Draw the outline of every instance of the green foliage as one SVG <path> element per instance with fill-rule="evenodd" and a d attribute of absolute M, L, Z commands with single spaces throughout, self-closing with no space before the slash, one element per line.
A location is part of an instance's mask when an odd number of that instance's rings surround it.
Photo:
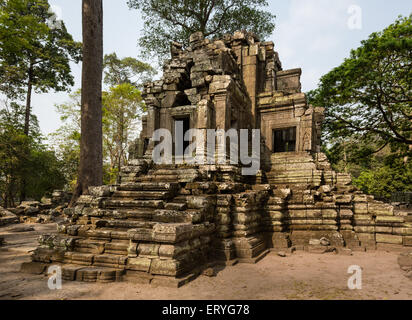
<path fill-rule="evenodd" d="M 68 189 L 73 190 L 76 185 L 77 179 L 78 169 L 80 158 L 80 143 L 81 121 L 80 117 L 81 113 L 81 91 L 77 90 L 69 95 L 69 102 L 58 105 L 55 106 L 56 110 L 60 115 L 60 118 L 63 124 L 57 131 L 50 135 L 50 139 L 56 151 L 58 157 L 64 164 L 62 172 L 69 184 Z"/>
<path fill-rule="evenodd" d="M 372 194 L 381 199 L 385 199 L 390 200 L 392 195 L 397 192 L 403 192 L 412 191 L 412 166 L 411 162 L 405 163 L 402 158 L 388 157 L 384 163 L 384 164 L 373 169 L 369 169 L 362 171 L 358 177 L 354 181 L 354 185 L 366 193 Z"/>
<path fill-rule="evenodd" d="M 128 4 L 130 8 L 139 9 L 142 13 L 144 24 L 143 35 L 139 40 L 139 45 L 144 49 L 144 53 L 147 58 L 157 54 L 161 58 L 166 57 L 169 53 L 170 43 L 174 41 L 180 42 L 187 47 L 190 34 L 198 31 L 202 31 L 205 37 L 216 38 L 238 30 L 248 30 L 254 32 L 263 39 L 270 35 L 273 31 L 275 27 L 274 20 L 274 15 L 261 9 L 268 5 L 266 0 L 172 0 L 129 0 Z"/>
<path fill-rule="evenodd" d="M 388 142 L 392 147 L 406 153 L 409 145 L 412 145 L 412 88 L 412 15 L 408 17 L 401 17 L 383 31 L 371 34 L 369 38 L 362 42 L 362 46 L 351 52 L 350 58 L 346 59 L 342 64 L 321 78 L 319 88 L 309 93 L 308 96 L 311 103 L 326 108 L 325 138 L 330 139 L 341 137 L 352 137 L 361 135 L 365 139 L 373 140 L 379 148 Z"/>
<path fill-rule="evenodd" d="M 120 60 L 117 56 L 115 52 L 111 54 L 105 55 L 104 60 L 104 82 L 111 86 L 115 86 L 120 84 L 127 83 L 131 84 L 141 89 L 143 83 L 150 81 L 156 73 L 155 69 L 148 64 L 131 57 L 127 57 Z"/>
<path fill-rule="evenodd" d="M 27 197 L 40 200 L 43 195 L 56 189 L 62 188 L 65 183 L 65 178 L 61 173 L 62 163 L 58 160 L 53 151 L 47 150 L 46 146 L 41 143 L 41 136 L 36 117 L 32 117 L 32 128 L 30 136 L 26 136 L 23 131 L 24 125 L 24 108 L 17 104 L 13 103 L 0 111 L 0 194 L 2 205 L 6 207 L 14 206 L 15 202 L 21 195 L 24 179 L 24 191 Z"/>
<path fill-rule="evenodd" d="M 47 92 L 51 89 L 58 91 L 65 91 L 74 84 L 69 63 L 72 59 L 77 63 L 81 58 L 81 44 L 74 41 L 72 37 L 68 32 L 62 21 L 57 28 L 51 25 L 53 15 L 50 11 L 50 6 L 47 0 L 10 0 L 0 3 L 0 90 L 12 99 L 21 98 L 27 91 L 28 82 L 31 82 L 36 92 Z"/>
<path fill-rule="evenodd" d="M 408 17 L 400 17 L 391 25 L 382 31 L 371 34 L 358 49 L 351 51 L 351 55 L 340 65 L 321 78 L 319 88 L 308 93 L 308 99 L 311 104 L 325 108 L 325 120 L 323 134 L 324 144 L 323 148 L 335 170 L 351 173 L 354 178 L 354 184 L 363 191 L 383 199 L 389 199 L 394 192 L 403 192 L 412 190 L 412 166 L 410 161 L 412 154 L 412 38 L 412 14 Z"/>
<path fill-rule="evenodd" d="M 354 177 L 353 181 L 355 186 L 364 192 L 375 196 L 380 199 L 390 200 L 393 193 L 398 192 L 412 191 L 412 168 L 411 161 L 406 157 L 398 152 L 394 152 L 388 145 L 376 152 L 377 146 L 373 142 L 367 141 L 361 136 L 357 138 L 352 137 L 338 140 L 332 140 L 329 147 L 323 146 L 323 150 L 327 156 L 334 170 L 338 172 L 344 172 L 349 173 Z"/>
<path fill-rule="evenodd" d="M 46 194 L 51 194 L 52 191 L 56 189 L 61 189 L 66 185 L 66 180 L 62 170 L 63 166 L 63 162 L 58 159 L 54 151 L 47 150 L 45 145 L 41 145 L 36 148 L 33 148 L 30 153 L 30 157 L 28 163 L 25 164 L 28 169 L 26 180 L 26 194 L 28 198 L 39 200 Z"/>
<path fill-rule="evenodd" d="M 145 106 L 142 102 L 141 92 L 136 87 L 129 83 L 123 83 L 110 88 L 108 92 L 103 92 L 103 137 L 104 155 L 109 158 L 111 177 L 117 177 L 120 170 L 121 166 L 127 163 L 127 151 L 131 143 L 136 137 L 140 117 L 145 110 Z M 114 183 L 113 178 L 109 182 Z"/>
<path fill-rule="evenodd" d="M 103 172 L 105 184 L 112 184 L 116 182 L 121 166 L 127 163 L 127 151 L 131 143 L 136 137 L 139 130 L 140 119 L 142 114 L 145 110 L 145 106 L 142 101 L 141 92 L 133 85 L 127 82 L 112 87 L 107 91 L 102 93 L 103 103 L 103 155 L 104 161 Z M 72 190 L 76 186 L 80 153 L 80 114 L 81 106 L 80 102 L 81 94 L 80 90 L 78 90 L 70 95 L 70 101 L 66 103 L 56 106 L 56 110 L 60 114 L 63 125 L 54 133 L 50 136 L 59 159 L 64 163 L 62 171 Z"/>

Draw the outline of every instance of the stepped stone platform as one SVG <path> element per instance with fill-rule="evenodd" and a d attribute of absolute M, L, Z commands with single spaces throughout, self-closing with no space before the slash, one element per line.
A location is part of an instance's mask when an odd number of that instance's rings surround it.
<path fill-rule="evenodd" d="M 350 176 L 333 171 L 325 155 L 320 152 L 320 142 L 323 110 L 308 104 L 300 83 L 301 69 L 282 70 L 281 62 L 272 42 L 261 42 L 254 34 L 242 31 L 216 40 L 205 39 L 200 32 L 190 36 L 190 47 L 183 49 L 179 43 L 171 44 L 171 59 L 165 62 L 162 79 L 145 85 L 143 95 L 148 111 L 142 120 L 142 133 L 130 151 L 130 161 L 120 172 L 120 185 L 89 187 L 89 195 L 80 196 L 74 208 L 64 210 L 69 219 L 59 225 L 57 234 L 44 235 L 32 256 L 32 262 L 24 265 L 23 270 L 44 270 L 49 265 L 62 265 L 63 279 L 68 280 L 110 282 L 123 280 L 175 286 L 180 286 L 192 280 L 205 269 L 217 264 L 256 263 L 271 250 L 305 250 L 315 253 L 335 251 L 345 253 L 351 250 L 396 250 L 404 246 L 412 246 L 412 224 L 409 212 L 395 211 L 393 207 L 359 191 L 352 185 Z M 158 129 L 166 129 L 173 133 L 173 145 L 180 143 L 175 131 L 177 122 L 183 122 L 184 129 L 195 128 L 200 130 L 261 129 L 260 170 L 253 176 L 242 175 L 242 166 L 229 162 L 229 153 L 222 164 L 154 164 L 152 157 L 157 142 L 153 140 L 153 133 Z M 206 146 L 196 142 L 204 153 Z"/>
<path fill-rule="evenodd" d="M 267 251 L 263 236 L 259 234 L 259 214 L 268 195 L 269 185 L 258 189 L 238 182 L 218 181 L 218 177 L 210 172 L 194 166 L 183 169 L 179 166 L 171 165 L 149 166 L 143 161 L 133 160 L 129 166 L 122 169 L 122 180 L 120 185 L 90 188 L 90 195 L 80 197 L 74 209 L 65 209 L 71 217 L 69 221 L 59 225 L 59 235 L 43 235 L 38 249 L 32 254 L 33 262 L 45 264 L 61 264 L 63 280 L 96 281 L 107 282 L 123 279 L 157 282 L 180 286 L 193 278 L 212 264 L 233 264 L 237 262 L 254 262 L 262 257 Z M 166 176 L 183 183 L 163 182 Z"/>
<path fill-rule="evenodd" d="M 267 220 L 268 230 L 273 231 L 268 245 L 277 248 L 283 248 L 292 245 L 308 249 L 317 245 L 311 245 L 309 240 L 327 238 L 333 247 L 347 247 L 353 250 L 374 250 L 378 248 L 389 249 L 398 246 L 411 246 L 412 227 L 409 212 L 394 212 L 394 208 L 388 204 L 374 200 L 373 196 L 366 195 L 352 187 L 350 175 L 337 173 L 332 170 L 324 154 L 320 153 L 313 154 L 307 153 L 285 153 L 271 155 L 272 169 L 267 174 L 267 180 L 275 190 L 275 196 L 269 199 L 267 209 L 268 215 Z"/>

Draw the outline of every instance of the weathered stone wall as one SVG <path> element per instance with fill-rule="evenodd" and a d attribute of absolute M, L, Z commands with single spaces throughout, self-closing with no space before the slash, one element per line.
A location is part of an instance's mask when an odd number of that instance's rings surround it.
<path fill-rule="evenodd" d="M 345 246 L 354 250 L 371 250 L 401 246 L 410 246 L 412 231 L 411 216 L 406 212 L 399 211 L 395 212 L 393 206 L 374 200 L 373 196 L 366 195 L 352 187 L 350 175 L 334 172 L 330 167 L 325 155 L 321 153 L 310 154 L 305 152 L 299 153 L 274 154 L 271 159 L 272 169 L 266 175 L 269 182 L 279 196 L 270 198 L 267 209 L 271 218 L 268 222 L 267 230 L 273 230 L 275 234 L 268 234 L 274 240 L 268 244 L 274 247 L 285 246 L 283 240 L 278 244 L 277 239 L 289 239 L 291 244 L 303 249 L 311 248 L 309 241 L 326 237 L 334 247 L 340 247 Z"/>

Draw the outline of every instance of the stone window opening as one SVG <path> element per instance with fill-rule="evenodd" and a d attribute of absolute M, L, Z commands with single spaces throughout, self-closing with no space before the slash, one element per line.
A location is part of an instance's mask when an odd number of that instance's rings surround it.
<path fill-rule="evenodd" d="M 274 129 L 273 132 L 273 149 L 272 149 L 274 153 L 291 152 L 295 152 L 296 150 L 296 127 L 289 127 L 291 128 Z"/>
<path fill-rule="evenodd" d="M 186 149 L 190 144 L 191 142 L 184 139 L 186 132 L 190 130 L 190 116 L 188 115 L 186 116 L 182 116 L 174 117 L 174 131 L 175 131 L 173 136 L 174 140 L 173 146 L 174 150 L 173 151 L 176 156 L 183 156 Z M 182 122 L 183 124 L 183 134 L 182 139 L 178 139 L 176 135 L 176 127 L 178 122 Z M 182 154 L 180 155 L 177 154 L 178 150 L 181 150 Z"/>

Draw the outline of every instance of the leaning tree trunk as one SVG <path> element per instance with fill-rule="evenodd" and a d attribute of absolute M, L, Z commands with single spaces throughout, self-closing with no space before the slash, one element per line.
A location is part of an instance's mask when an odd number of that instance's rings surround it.
<path fill-rule="evenodd" d="M 72 199 L 71 204 L 72 206 L 79 196 L 83 194 L 88 194 L 88 187 L 102 185 L 103 181 L 102 146 L 102 82 L 103 60 L 103 11 L 102 0 L 83 0 L 82 5 L 83 31 L 83 54 L 82 77 L 81 104 L 81 131 L 79 172 L 76 189 Z"/>

